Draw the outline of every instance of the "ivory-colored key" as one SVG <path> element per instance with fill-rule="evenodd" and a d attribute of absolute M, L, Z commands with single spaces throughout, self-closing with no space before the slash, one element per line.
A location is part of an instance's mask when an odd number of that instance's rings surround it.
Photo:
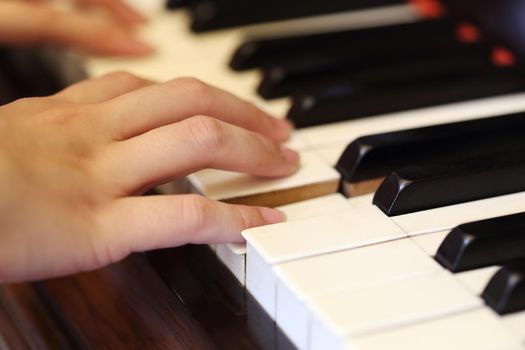
<path fill-rule="evenodd" d="M 468 291 L 446 271 L 440 271 L 430 274 L 363 289 L 350 290 L 332 294 L 327 294 L 312 300 L 308 303 L 312 311 L 312 320 L 310 324 L 308 349 L 315 350 L 334 349 L 344 342 L 344 337 L 353 337 L 363 334 L 368 334 L 405 325 L 411 324 L 481 307 L 483 303 L 481 299 Z"/>
<path fill-rule="evenodd" d="M 525 349 L 525 311 L 513 313 L 501 317 L 501 319 L 506 328 L 508 329 L 520 339 Z"/>
<path fill-rule="evenodd" d="M 307 344 L 308 324 L 311 317 L 307 306 L 314 298 L 329 294 L 352 289 L 356 290 L 379 285 L 441 270 L 441 268 L 434 260 L 426 255 L 413 243 L 408 238 L 395 241 L 329 254 L 284 263 L 273 266 L 278 279 L 276 293 L 276 302 L 275 319 L 278 325 L 299 348 L 305 349 Z M 258 299 L 264 306 L 265 300 Z"/>
<path fill-rule="evenodd" d="M 424 252 L 430 256 L 434 257 L 436 254 L 439 247 L 443 241 L 450 231 L 446 230 L 447 231 L 442 231 L 425 234 L 413 236 L 409 238 L 418 245 Z"/>
<path fill-rule="evenodd" d="M 519 212 L 525 210 L 525 192 L 498 197 L 394 217 L 388 217 L 369 202 L 369 196 L 358 197 L 349 200 L 354 208 L 345 212 L 304 220 L 245 230 L 243 234 L 248 244 L 246 271 L 247 288 L 270 315 L 274 315 L 275 301 L 275 277 L 271 266 L 283 262 L 340 250 L 349 249 L 399 238 L 407 235 L 411 236 L 447 230 L 459 224 L 475 220 Z"/>
<path fill-rule="evenodd" d="M 331 166 L 335 166 L 343 152 L 346 148 L 348 144 L 347 142 L 343 142 L 338 144 L 326 146 L 325 147 L 313 148 L 313 151 L 324 161 Z M 307 146 L 302 146 L 305 147 Z"/>
<path fill-rule="evenodd" d="M 314 217 L 322 215 L 347 209 L 351 207 L 350 203 L 346 199 L 345 197 L 338 193 L 334 193 L 329 195 L 299 202 L 277 208 L 286 214 L 288 222 Z M 219 258 L 227 267 L 239 281 L 243 285 L 245 284 L 246 244 L 242 243 L 238 244 L 220 244 L 216 246 L 216 253 Z"/>
<path fill-rule="evenodd" d="M 354 248 L 404 237 L 404 233 L 383 214 L 380 210 L 373 206 L 369 206 L 358 209 L 352 208 L 336 213 L 303 220 L 260 227 L 244 230 L 243 235 L 248 242 L 247 259 L 247 275 L 246 280 L 248 289 L 270 315 L 274 315 L 275 295 L 276 280 L 272 270 L 272 265 L 283 262 L 336 251 Z"/>
<path fill-rule="evenodd" d="M 499 266 L 488 266 L 490 267 L 481 268 L 454 274 L 454 277 L 474 295 L 480 295 L 489 281 L 499 268 Z M 450 231 L 442 231 L 426 234 L 413 236 L 409 238 L 416 243 L 424 252 L 430 256 L 435 256 L 435 255 L 441 244 Z"/>
<path fill-rule="evenodd" d="M 215 200 L 219 200 L 229 203 L 275 207 L 325 195 L 336 192 L 339 181 L 339 174 L 333 168 L 326 164 L 315 155 L 310 152 L 301 152 L 301 164 L 299 170 L 294 174 L 285 178 L 273 179 L 263 179 L 245 174 L 209 169 L 203 170 L 190 175 L 189 179 L 194 187 L 195 191 Z"/>
<path fill-rule="evenodd" d="M 473 293 L 477 295 L 481 295 L 481 294 L 488 283 L 500 267 L 498 266 L 490 266 L 488 267 L 457 273 L 453 276 L 460 282 L 468 289 Z"/>
<path fill-rule="evenodd" d="M 349 338 L 343 348 L 350 350 L 379 350 L 390 349 L 419 350 L 423 349 L 428 350 L 464 350 L 468 349 L 485 350 L 511 350 L 522 349 L 519 340 L 506 329 L 499 318 L 490 310 L 486 308 L 479 309 L 433 320 L 394 329 L 388 331 L 355 338 Z"/>

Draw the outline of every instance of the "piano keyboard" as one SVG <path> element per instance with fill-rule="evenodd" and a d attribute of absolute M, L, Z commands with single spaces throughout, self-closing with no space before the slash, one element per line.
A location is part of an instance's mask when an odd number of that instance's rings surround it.
<path fill-rule="evenodd" d="M 365 103 L 362 110 L 379 111 L 371 114 L 360 112 L 347 120 L 342 112 L 332 123 L 318 121 L 296 131 L 288 145 L 301 151 L 302 165 L 298 173 L 287 179 L 271 180 L 256 179 L 245 175 L 215 170 L 204 170 L 189 176 L 193 190 L 217 200 L 278 206 L 288 215 L 289 222 L 246 230 L 243 234 L 248 244 L 216 245 L 212 247 L 220 259 L 255 298 L 299 349 L 518 349 L 525 348 L 525 312 L 522 268 L 501 272 L 500 267 L 505 261 L 452 273 L 433 258 L 457 225 L 525 211 L 525 192 L 503 193 L 491 197 L 389 216 L 372 203 L 372 194 L 349 198 L 335 192 L 341 176 L 334 168 L 347 146 L 359 137 L 396 131 L 490 118 L 525 111 L 525 89 L 519 84 L 510 86 L 502 83 L 498 73 L 487 80 L 502 88 L 491 91 L 477 91 L 471 96 L 459 96 L 428 104 L 408 104 L 409 108 L 372 108 Z M 334 105 L 345 107 L 344 99 L 317 95 L 298 96 L 265 100 L 255 94 L 262 75 L 254 71 L 234 72 L 227 68 L 233 53 L 247 38 L 294 38 L 299 35 L 365 28 L 388 25 L 416 23 L 420 18 L 418 12 L 408 5 L 395 5 L 351 12 L 230 29 L 197 36 L 188 32 L 190 21 L 183 11 L 160 13 L 141 34 L 158 48 L 156 56 L 139 60 L 91 59 L 86 62 L 88 74 L 94 76 L 117 70 L 124 70 L 160 81 L 179 76 L 193 76 L 233 92 L 280 117 L 298 110 L 299 117 L 316 119 L 314 107 L 325 113 Z M 513 303 L 522 303 L 521 311 L 499 316 L 480 296 L 498 296 L 503 286 L 501 281 L 516 281 L 506 285 Z M 381 178 L 363 191 L 370 192 L 378 186 Z M 519 240 L 518 245 L 525 253 L 525 244 Z M 470 84 L 480 84 L 484 81 L 473 79 Z M 432 96 L 436 92 L 430 89 L 424 92 Z M 490 284 L 495 284 L 487 295 Z"/>

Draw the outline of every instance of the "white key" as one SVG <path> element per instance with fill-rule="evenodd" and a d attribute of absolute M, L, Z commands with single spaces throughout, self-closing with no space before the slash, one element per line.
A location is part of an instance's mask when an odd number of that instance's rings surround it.
<path fill-rule="evenodd" d="M 288 222 L 301 220 L 320 216 L 331 213 L 342 211 L 351 207 L 350 204 L 344 196 L 338 193 L 328 195 L 283 206 L 277 208 L 286 214 L 287 220 Z"/>
<path fill-rule="evenodd" d="M 525 346 L 525 311 L 521 311 L 523 312 L 518 312 L 506 315 L 501 317 L 501 319 L 506 328 L 508 329 L 519 338 Z"/>
<path fill-rule="evenodd" d="M 483 303 L 481 299 L 469 292 L 446 271 L 440 271 L 431 274 L 364 289 L 351 290 L 333 294 L 328 294 L 312 300 L 309 304 L 312 310 L 313 318 L 309 331 L 310 335 L 309 349 L 316 350 L 333 349 L 343 342 L 345 337 L 355 336 L 419 322 L 481 307 Z"/>
<path fill-rule="evenodd" d="M 374 206 L 369 206 L 358 209 L 353 209 L 309 219 L 266 226 L 246 230 L 242 233 L 248 243 L 247 260 L 247 271 L 246 284 L 248 289 L 270 315 L 274 315 L 275 293 L 275 278 L 271 265 L 287 261 L 330 252 L 358 247 L 391 240 L 405 236 L 405 234 Z"/>
<path fill-rule="evenodd" d="M 449 230 L 445 231 L 442 231 L 413 236 L 409 238 L 416 243 L 424 252 L 430 256 L 435 256 L 441 244 L 446 237 L 450 232 Z"/>
<path fill-rule="evenodd" d="M 245 260 L 246 248 L 245 244 L 240 243 L 238 244 L 217 244 L 215 250 L 217 256 L 221 261 L 230 271 L 234 275 L 241 285 L 245 286 Z"/>
<path fill-rule="evenodd" d="M 372 205 L 366 204 L 370 197 L 365 196 L 356 200 L 355 210 L 296 222 L 286 223 L 246 230 L 243 234 L 248 243 L 247 274 L 247 287 L 270 315 L 274 313 L 274 291 L 275 279 L 270 265 L 282 262 L 339 250 L 348 249 L 398 238 L 406 234 L 412 235 L 443 231 L 465 222 L 525 211 L 525 192 L 461 204 L 389 218 Z"/>
<path fill-rule="evenodd" d="M 457 280 L 474 295 L 481 295 L 482 292 L 487 285 L 489 281 L 500 267 L 498 266 L 490 266 L 453 274 Z M 442 231 L 426 234 L 413 236 L 409 238 L 416 243 L 424 252 L 430 256 L 435 256 L 442 242 L 451 231 Z"/>
<path fill-rule="evenodd" d="M 468 289 L 473 293 L 477 295 L 481 295 L 481 294 L 488 283 L 500 267 L 498 266 L 488 266 L 490 267 L 481 268 L 454 274 L 454 276 Z"/>
<path fill-rule="evenodd" d="M 306 348 L 308 329 L 308 324 L 310 317 L 307 305 L 312 299 L 330 293 L 347 290 L 365 288 L 441 270 L 441 268 L 433 259 L 427 256 L 413 243 L 408 238 L 396 241 L 330 254 L 323 255 L 276 265 L 274 269 L 278 278 L 276 298 L 276 322 L 299 348 Z M 250 275 L 248 270 L 248 283 Z"/>
<path fill-rule="evenodd" d="M 192 183 L 198 192 L 214 200 L 225 200 L 235 198 L 239 198 L 311 185 L 323 183 L 335 183 L 334 192 L 336 188 L 339 177 L 339 173 L 334 169 L 326 164 L 311 152 L 301 152 L 301 165 L 299 170 L 294 174 L 285 178 L 273 179 L 264 179 L 244 174 L 211 169 L 203 170 L 190 175 L 189 178 Z"/>
<path fill-rule="evenodd" d="M 350 207 L 350 204 L 344 196 L 338 193 L 299 202 L 277 208 L 286 214 L 288 222 L 314 217 L 322 215 L 347 209 Z M 245 285 L 246 243 L 238 244 L 221 244 L 217 245 L 216 252 L 218 257 L 239 281 L 243 285 Z"/>
<path fill-rule="evenodd" d="M 454 277 L 472 293 L 475 295 L 480 295 L 492 277 L 500 267 L 498 266 L 491 266 L 467 271 L 454 274 Z M 430 256 L 435 256 L 442 242 L 451 231 L 442 231 L 426 234 L 413 236 L 409 238 L 416 243 L 424 252 Z"/>
<path fill-rule="evenodd" d="M 362 195 L 349 198 L 348 201 L 356 208 L 372 206 L 373 200 L 373 194 L 365 194 L 367 195 Z"/>
<path fill-rule="evenodd" d="M 513 194 L 458 204 L 392 217 L 392 220 L 410 235 L 414 235 L 440 231 L 449 230 L 460 224 L 495 217 L 517 213 L 525 211 L 525 192 L 521 192 Z"/>
<path fill-rule="evenodd" d="M 514 350 L 520 348 L 519 340 L 510 333 L 502 324 L 501 320 L 487 308 L 467 312 L 456 315 L 399 328 L 380 333 L 346 340 L 345 349 L 354 350 L 381 350 L 388 349 L 419 350 L 423 349 L 428 350 L 465 350 L 469 349 L 484 350 Z"/>
<path fill-rule="evenodd" d="M 332 166 L 336 165 L 339 159 L 346 148 L 350 142 L 343 142 L 343 143 L 322 147 L 317 148 L 313 148 L 313 151 L 324 161 L 328 164 Z"/>
<path fill-rule="evenodd" d="M 125 0 L 126 4 L 127 3 L 138 11 L 147 16 L 152 16 L 157 14 L 161 12 L 165 7 L 165 1 L 161 0 Z"/>

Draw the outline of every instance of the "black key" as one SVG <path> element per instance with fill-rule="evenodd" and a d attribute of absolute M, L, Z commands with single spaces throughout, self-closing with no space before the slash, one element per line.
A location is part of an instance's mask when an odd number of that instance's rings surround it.
<path fill-rule="evenodd" d="M 252 40 L 243 43 L 235 52 L 229 65 L 234 69 L 241 70 L 256 68 L 266 68 L 286 63 L 290 65 L 303 63 L 307 57 L 308 61 L 327 63 L 347 59 L 356 60 L 357 55 L 360 61 L 381 59 L 385 52 L 403 51 L 405 57 L 412 53 L 418 44 L 429 46 L 436 46 L 453 41 L 456 35 L 454 24 L 450 19 L 432 20 L 345 31 L 289 37 Z"/>
<path fill-rule="evenodd" d="M 393 50 L 362 57 L 358 55 L 347 57 L 327 57 L 326 62 L 319 61 L 313 62 L 307 57 L 288 66 L 282 65 L 265 69 L 263 73 L 263 78 L 258 88 L 259 94 L 265 98 L 273 98 L 301 94 L 315 94 L 333 88 L 343 88 L 354 91 L 365 91 L 378 88 L 385 89 L 389 87 L 397 88 L 396 84 L 404 86 L 408 84 L 417 85 L 423 81 L 442 80 L 451 75 L 456 79 L 462 75 L 469 74 L 475 71 L 479 74 L 486 70 L 495 70 L 492 64 L 486 57 L 486 50 L 479 46 L 468 46 L 452 41 L 440 45 L 430 46 L 423 45 L 409 52 L 406 48 Z"/>
<path fill-rule="evenodd" d="M 168 0 L 166 4 L 166 7 L 169 9 L 176 9 L 185 6 L 189 5 L 189 4 L 191 0 Z"/>
<path fill-rule="evenodd" d="M 489 306 L 499 314 L 502 315 L 514 312 L 525 310 L 525 263 L 523 263 L 503 267 L 494 275 L 485 289 L 482 294 L 482 297 Z M 522 244 L 521 248 L 524 249 L 525 245 Z"/>
<path fill-rule="evenodd" d="M 452 272 L 458 272 L 496 265 L 501 265 L 525 258 L 525 213 L 520 213 L 511 215 L 463 224 L 456 227 L 449 233 L 439 248 L 435 258 L 439 263 Z"/>
<path fill-rule="evenodd" d="M 395 171 L 384 180 L 375 194 L 373 203 L 389 216 L 399 215 L 429 209 L 517 192 L 525 191 L 525 148 L 506 153 L 498 153 L 474 157 L 452 163 L 403 168 Z"/>
<path fill-rule="evenodd" d="M 515 148 L 525 147 L 525 113 L 519 113 L 511 115 L 496 117 L 404 130 L 361 137 L 352 142 L 343 153 L 335 168 L 342 174 L 343 181 L 350 183 L 360 182 L 383 177 L 398 169 L 414 165 L 422 165 L 428 163 L 441 163 L 494 152 L 502 153 L 506 150 L 511 150 Z"/>
<path fill-rule="evenodd" d="M 292 106 L 288 113 L 288 118 L 298 128 L 307 127 L 396 112 L 438 105 L 518 92 L 525 90 L 525 80 L 521 70 L 506 68 L 490 73 L 457 78 L 446 76 L 437 81 L 420 81 L 420 85 L 412 84 L 384 89 L 378 88 L 371 91 L 357 91 L 350 86 L 344 87 L 335 87 L 320 94 L 294 97 Z"/>
<path fill-rule="evenodd" d="M 278 20 L 346 11 L 391 5 L 401 4 L 405 2 L 404 0 L 354 0 L 350 1 L 330 0 L 289 0 L 285 1 L 277 0 L 253 0 L 249 1 L 243 0 L 200 0 L 194 1 L 190 5 L 192 17 L 192 30 L 197 31 L 203 31 Z"/>

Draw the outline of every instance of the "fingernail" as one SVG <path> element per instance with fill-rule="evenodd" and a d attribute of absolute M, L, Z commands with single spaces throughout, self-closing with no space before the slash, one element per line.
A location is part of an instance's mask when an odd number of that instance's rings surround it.
<path fill-rule="evenodd" d="M 260 208 L 260 212 L 262 217 L 263 217 L 267 224 L 273 224 L 282 222 L 286 221 L 286 214 L 282 211 L 276 209 L 268 208 Z"/>
<path fill-rule="evenodd" d="M 292 164 L 296 164 L 298 165 L 300 157 L 298 152 L 295 151 L 283 145 L 281 145 L 281 154 L 286 163 Z"/>
<path fill-rule="evenodd" d="M 291 132 L 293 128 L 293 124 L 287 119 L 278 119 L 276 118 L 277 123 L 278 121 L 278 126 L 281 128 Z"/>
<path fill-rule="evenodd" d="M 284 141 L 289 139 L 291 134 L 293 130 L 293 125 L 288 120 L 284 119 L 273 118 L 273 124 L 277 132 L 278 136 L 278 141 Z"/>

